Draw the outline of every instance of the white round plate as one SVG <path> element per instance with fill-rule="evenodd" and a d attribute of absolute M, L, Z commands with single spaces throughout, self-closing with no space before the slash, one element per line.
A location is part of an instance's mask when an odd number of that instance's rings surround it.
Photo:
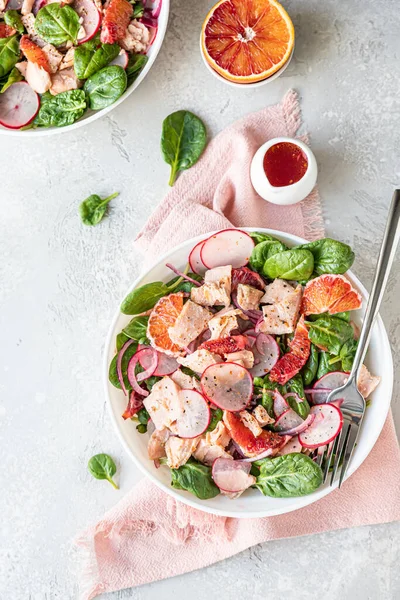
<path fill-rule="evenodd" d="M 147 53 L 149 59 L 138 77 L 135 81 L 124 93 L 120 98 L 111 105 L 101 110 L 95 111 L 88 109 L 80 119 L 71 125 L 63 127 L 54 127 L 31 129 L 22 131 L 9 129 L 0 125 L 0 135 L 27 137 L 43 136 L 63 133 L 71 131 L 96 120 L 107 114 L 115 108 L 131 95 L 144 79 L 150 70 L 161 48 L 166 31 L 168 22 L 170 5 L 170 0 L 163 0 L 162 7 L 158 19 L 158 29 L 156 37 L 153 43 Z"/>
<path fill-rule="evenodd" d="M 313 503 L 331 492 L 337 485 L 330 487 L 327 483 L 312 494 L 301 497 L 286 499 L 277 499 L 263 496 L 258 490 L 249 489 L 235 501 L 222 495 L 204 501 L 187 492 L 170 488 L 170 470 L 165 465 L 157 469 L 147 455 L 147 447 L 148 435 L 137 433 L 135 423 L 130 420 L 124 421 L 121 416 L 126 407 L 127 400 L 121 391 L 112 386 L 108 380 L 108 367 L 115 353 L 115 337 L 132 318 L 117 311 L 112 323 L 106 343 L 104 358 L 104 383 L 111 415 L 117 433 L 124 447 L 134 462 L 150 479 L 167 493 L 179 500 L 195 508 L 217 515 L 241 518 L 264 517 L 282 514 L 293 511 Z M 371 397 L 371 403 L 366 412 L 359 440 L 348 471 L 347 477 L 352 475 L 365 459 L 373 447 L 382 429 L 390 406 L 393 382 L 393 367 L 391 351 L 387 335 L 381 318 L 378 316 L 371 338 L 366 364 L 372 373 L 381 377 L 381 382 Z M 169 281 L 173 275 L 164 265 L 168 262 L 180 269 L 184 269 L 190 251 L 196 243 L 209 237 L 212 232 L 187 241 L 172 250 L 158 261 L 154 266 L 136 280 L 128 292 L 146 283 L 157 281 Z M 241 228 L 246 231 L 261 231 L 275 236 L 289 246 L 305 243 L 305 240 L 287 233 L 261 228 Z M 360 326 L 368 297 L 366 289 L 350 271 L 347 276 L 363 297 L 363 308 L 353 314 L 355 322 Z"/>

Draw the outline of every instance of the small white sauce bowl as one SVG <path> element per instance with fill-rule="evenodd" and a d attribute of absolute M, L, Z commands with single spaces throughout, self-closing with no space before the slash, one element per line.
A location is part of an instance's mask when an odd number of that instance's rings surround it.
<path fill-rule="evenodd" d="M 251 181 L 254 188 L 259 195 L 264 199 L 272 203 L 280 205 L 289 205 L 297 203 L 306 198 L 315 186 L 317 178 L 318 172 L 317 162 L 313 153 L 307 145 L 297 139 L 286 137 L 280 137 L 271 139 L 260 147 L 255 154 L 252 161 L 250 171 Z M 305 174 L 299 181 L 291 185 L 278 187 L 271 185 L 264 170 L 263 162 L 267 150 L 274 145 L 283 142 L 289 142 L 299 147 L 303 152 L 307 158 L 308 166 Z"/>

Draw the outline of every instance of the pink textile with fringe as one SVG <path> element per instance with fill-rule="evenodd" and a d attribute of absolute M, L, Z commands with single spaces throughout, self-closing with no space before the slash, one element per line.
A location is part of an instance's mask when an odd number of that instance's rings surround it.
<path fill-rule="evenodd" d="M 391 415 L 389 415 L 380 437 L 367 459 L 340 491 L 335 491 L 317 502 L 295 512 L 263 519 L 236 519 L 214 516 L 189 507 L 170 497 L 147 480 L 142 481 L 101 519 L 78 537 L 75 542 L 80 550 L 82 573 L 82 600 L 90 600 L 100 594 L 140 585 L 192 571 L 229 557 L 253 545 L 271 540 L 310 534 L 368 524 L 384 523 L 400 519 L 400 453 Z M 318 193 L 315 189 L 305 202 L 289 207 L 280 207 L 265 202 L 253 191 L 249 176 L 250 162 L 257 148 L 270 137 L 295 136 L 301 123 L 299 106 L 295 91 L 289 91 L 280 103 L 250 115 L 230 126 L 211 141 L 199 162 L 189 171 L 182 175 L 152 216 L 138 237 L 137 247 L 146 252 L 146 262 L 152 262 L 168 249 L 198 234 L 229 227 L 256 226 L 282 230 L 310 239 L 321 237 L 324 232 Z"/>

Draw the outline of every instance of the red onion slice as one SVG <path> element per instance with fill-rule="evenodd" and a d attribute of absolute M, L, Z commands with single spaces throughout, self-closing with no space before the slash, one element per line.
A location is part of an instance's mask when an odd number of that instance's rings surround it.
<path fill-rule="evenodd" d="M 139 362 L 140 354 L 145 350 L 141 350 L 135 354 L 131 359 L 128 365 L 127 373 L 128 379 L 133 389 L 140 395 L 144 396 L 148 396 L 149 392 L 139 386 L 135 372 L 136 364 Z"/>
<path fill-rule="evenodd" d="M 148 349 L 143 349 L 138 352 L 138 359 L 140 364 L 145 370 L 137 375 L 136 378 L 137 382 L 143 381 L 148 378 L 152 376 L 156 370 L 158 365 L 158 355 L 156 350 L 152 348 L 146 348 Z"/>
<path fill-rule="evenodd" d="M 162 0 L 156 0 L 152 10 L 152 16 L 156 19 L 158 18 L 161 11 L 162 5 Z"/>
<path fill-rule="evenodd" d="M 200 287 L 202 284 L 184 273 L 180 271 L 171 264 L 167 262 L 166 267 L 172 270 L 178 276 L 183 278 L 197 286 Z"/>
<path fill-rule="evenodd" d="M 301 419 L 301 418 L 293 409 L 289 409 L 283 413 L 275 423 L 275 427 L 280 430 L 276 431 L 280 435 L 298 435 L 304 431 L 314 422 L 315 418 L 314 414 L 310 413 L 305 420 Z"/>
<path fill-rule="evenodd" d="M 257 456 L 243 459 L 243 462 L 248 462 L 250 463 L 270 456 L 274 453 L 273 449 L 270 448 L 266 450 L 258 455 Z"/>
<path fill-rule="evenodd" d="M 124 394 L 124 395 L 128 395 L 124 382 L 121 365 L 122 365 L 122 359 L 124 354 L 128 347 L 134 343 L 134 340 L 131 339 L 126 342 L 122 347 L 119 353 L 117 358 L 117 362 L 116 366 L 118 379 L 121 385 L 122 390 Z"/>

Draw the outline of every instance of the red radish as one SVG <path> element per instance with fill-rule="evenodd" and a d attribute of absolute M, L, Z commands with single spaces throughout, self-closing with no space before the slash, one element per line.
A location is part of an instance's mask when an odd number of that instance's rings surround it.
<path fill-rule="evenodd" d="M 307 429 L 311 425 L 315 419 L 315 415 L 310 413 L 304 421 L 293 409 L 289 408 L 288 410 L 281 414 L 279 418 L 275 422 L 274 426 L 278 432 L 283 435 L 296 435 L 301 433 Z"/>
<path fill-rule="evenodd" d="M 179 392 L 179 397 L 183 407 L 183 411 L 176 422 L 178 436 L 182 438 L 193 438 L 198 436 L 205 432 L 210 422 L 211 414 L 208 404 L 202 394 L 195 390 L 184 389 Z"/>
<path fill-rule="evenodd" d="M 220 457 L 215 460 L 212 467 L 212 477 L 216 485 L 225 492 L 234 493 L 242 492 L 254 483 L 254 477 L 250 475 L 251 464 L 249 462 Z"/>
<path fill-rule="evenodd" d="M 279 418 L 283 413 L 287 411 L 290 407 L 285 398 L 276 390 L 273 392 L 271 392 L 273 396 L 273 408 L 276 418 Z"/>
<path fill-rule="evenodd" d="M 336 438 L 342 427 L 343 423 L 343 417 L 341 412 L 334 404 L 322 404 L 311 407 L 310 414 L 315 415 L 314 422 L 303 432 L 299 436 L 299 442 L 303 447 L 313 449 L 328 444 Z"/>
<path fill-rule="evenodd" d="M 206 268 L 201 260 L 201 250 L 205 242 L 201 241 L 192 249 L 189 255 L 188 259 L 191 270 L 195 273 L 199 275 L 205 274 Z"/>
<path fill-rule="evenodd" d="M 203 373 L 201 379 L 201 384 L 203 392 L 208 400 L 220 408 L 228 411 L 235 412 L 243 410 L 247 407 L 252 397 L 253 391 L 253 385 L 252 378 L 248 370 L 240 365 L 230 362 L 219 363 L 209 366 Z"/>
<path fill-rule="evenodd" d="M 33 90 L 27 82 L 18 82 L 11 85 L 4 93 L 0 94 L 0 124 L 11 129 L 19 129 L 31 123 L 38 113 L 40 103 L 38 94 Z"/>
<path fill-rule="evenodd" d="M 136 366 L 137 364 L 143 356 L 143 354 L 149 350 L 147 349 L 141 349 L 130 359 L 127 370 L 127 376 L 130 384 L 135 391 L 140 395 L 145 396 L 149 396 L 149 391 L 144 389 L 139 386 L 135 372 Z"/>
<path fill-rule="evenodd" d="M 297 435 L 293 437 L 292 437 L 279 453 L 279 455 L 283 455 L 293 453 L 301 453 L 302 449 L 302 447 L 300 443 Z"/>
<path fill-rule="evenodd" d="M 201 259 L 205 266 L 209 269 L 221 266 L 230 265 L 234 268 L 245 266 L 248 262 L 251 254 L 254 248 L 254 241 L 247 233 L 236 229 L 228 229 L 219 232 L 213 235 L 205 241 L 201 249 Z"/>
<path fill-rule="evenodd" d="M 83 19 L 82 25 L 85 31 L 85 37 L 78 40 L 78 44 L 82 44 L 95 36 L 100 27 L 101 21 L 101 15 L 99 11 L 92 0 L 74 0 L 73 7 L 79 17 Z"/>
<path fill-rule="evenodd" d="M 311 399 L 314 404 L 322 404 L 326 402 L 330 392 L 344 385 L 348 378 L 348 373 L 337 371 L 333 371 L 335 372 L 328 373 L 319 379 L 314 385 L 312 390 Z M 321 388 L 321 393 L 317 391 Z M 322 391 L 327 389 L 330 391 Z"/>
<path fill-rule="evenodd" d="M 122 347 L 118 354 L 117 358 L 116 367 L 118 379 L 122 389 L 124 395 L 127 395 L 127 391 L 124 382 L 121 365 L 122 365 L 122 359 L 124 354 L 128 347 L 132 345 L 134 342 L 134 340 L 128 340 Z"/>
<path fill-rule="evenodd" d="M 154 26 L 156 27 L 148 27 L 149 33 L 150 31 L 149 47 L 153 44 L 156 38 L 158 30 L 158 26 Z"/>
<path fill-rule="evenodd" d="M 109 66 L 113 65 L 117 66 L 121 66 L 124 69 L 126 69 L 128 65 L 129 59 L 128 53 L 123 49 L 122 48 L 117 57 L 112 60 L 109 64 Z"/>
<path fill-rule="evenodd" d="M 162 376 L 170 375 L 176 371 L 180 366 L 177 362 L 176 359 L 161 352 L 157 351 L 158 361 L 156 369 L 153 374 L 155 376 L 164 377 Z M 140 358 L 140 363 L 142 367 L 146 369 L 149 367 L 150 361 L 144 356 Z M 139 345 L 139 350 L 152 348 L 150 346 L 146 345 Z"/>
<path fill-rule="evenodd" d="M 152 12 L 152 16 L 156 19 L 158 18 L 162 7 L 162 0 L 156 0 L 153 7 Z"/>
<path fill-rule="evenodd" d="M 32 13 L 36 16 L 39 10 L 48 4 L 48 0 L 35 0 L 35 1 L 32 8 Z"/>
<path fill-rule="evenodd" d="M 280 354 L 279 347 L 275 339 L 270 335 L 259 333 L 256 339 L 256 349 L 253 350 L 255 359 L 259 361 L 250 371 L 253 377 L 262 377 L 272 370 L 279 358 Z M 248 335 L 246 331 L 246 335 Z"/>
<path fill-rule="evenodd" d="M 144 380 L 152 376 L 157 368 L 158 362 L 158 356 L 157 351 L 152 348 L 149 348 L 138 351 L 140 364 L 145 370 L 137 375 L 136 380 L 139 382 Z"/>

